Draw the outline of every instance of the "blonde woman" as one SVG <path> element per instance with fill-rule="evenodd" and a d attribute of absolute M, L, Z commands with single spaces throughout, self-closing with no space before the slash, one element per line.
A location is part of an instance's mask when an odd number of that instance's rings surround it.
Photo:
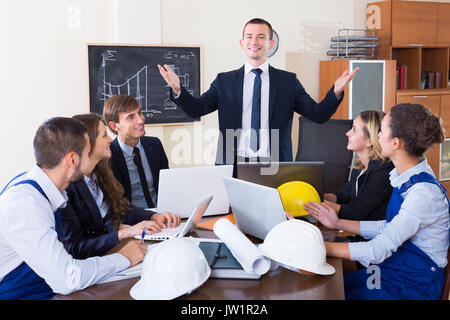
<path fill-rule="evenodd" d="M 362 111 L 358 117 L 353 121 L 353 126 L 346 134 L 348 141 L 347 149 L 352 151 L 357 154 L 358 158 L 357 164 L 353 169 L 349 182 L 341 189 L 335 193 L 328 193 L 323 196 L 326 204 L 333 208 L 340 218 L 352 220 L 384 220 L 388 202 L 392 192 L 392 188 L 389 181 L 389 173 L 394 167 L 392 163 L 381 154 L 381 149 L 377 138 L 380 128 L 381 122 L 384 116 L 383 112 L 372 110 Z"/>

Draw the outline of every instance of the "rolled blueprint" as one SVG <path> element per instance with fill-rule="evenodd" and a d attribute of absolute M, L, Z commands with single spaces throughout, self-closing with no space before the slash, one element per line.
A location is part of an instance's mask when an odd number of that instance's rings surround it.
<path fill-rule="evenodd" d="M 270 268 L 271 263 L 269 258 L 265 257 L 259 248 L 254 245 L 240 230 L 227 219 L 220 219 L 215 224 L 213 230 L 216 235 L 227 245 L 233 255 L 242 266 L 246 272 L 253 272 L 259 275 L 266 273 Z"/>

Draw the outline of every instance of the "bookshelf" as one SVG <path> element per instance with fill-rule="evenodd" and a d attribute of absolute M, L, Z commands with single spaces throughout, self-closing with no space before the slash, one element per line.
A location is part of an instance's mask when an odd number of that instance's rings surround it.
<path fill-rule="evenodd" d="M 379 24 L 372 26 L 367 25 L 367 29 L 375 29 L 375 34 L 380 37 L 379 45 L 376 50 L 375 54 L 379 59 L 395 60 L 398 65 L 406 65 L 406 88 L 402 90 L 395 90 L 395 103 L 420 103 L 442 118 L 447 138 L 450 138 L 450 90 L 449 86 L 450 60 L 450 2 L 435 2 L 413 1 L 392 0 L 367 3 L 367 21 L 378 19 Z M 427 159 L 435 174 L 439 178 L 440 169 L 443 162 L 441 158 L 441 145 L 435 145 L 427 152 Z M 424 72 L 440 73 L 438 87 L 421 89 L 421 80 Z M 445 188 L 450 189 L 450 181 L 441 181 Z M 386 108 L 387 113 L 392 105 Z"/>
<path fill-rule="evenodd" d="M 433 88 L 446 89 L 450 91 L 448 87 L 450 64 L 450 3 L 395 0 L 367 3 L 367 17 L 369 22 L 373 14 L 380 14 L 376 18 L 380 20 L 379 29 L 375 29 L 367 24 L 368 29 L 374 30 L 376 35 L 380 36 L 380 44 L 377 48 L 375 54 L 379 59 L 396 60 L 398 65 L 405 65 L 407 69 L 406 90 L 421 89 L 421 80 L 422 72 L 431 72 L 435 75 L 440 73 L 440 80 L 437 88 L 434 83 Z M 379 8 L 374 11 L 374 7 Z"/>

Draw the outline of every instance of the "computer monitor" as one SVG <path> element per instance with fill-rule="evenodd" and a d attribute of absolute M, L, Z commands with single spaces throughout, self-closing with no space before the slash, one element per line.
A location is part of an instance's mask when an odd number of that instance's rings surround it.
<path fill-rule="evenodd" d="M 299 117 L 299 135 L 298 150 L 295 161 L 323 161 L 325 164 L 325 177 L 324 192 L 329 193 L 338 191 L 348 181 L 353 154 L 353 152 L 347 149 L 347 141 L 346 132 L 352 128 L 353 120 L 341 120 L 331 119 L 321 125 L 311 121 L 304 117 Z"/>
<path fill-rule="evenodd" d="M 325 173 L 325 164 L 321 161 L 301 161 L 297 162 L 282 162 L 260 163 L 237 163 L 237 178 L 243 180 L 254 183 L 273 188 L 277 188 L 284 183 L 292 181 L 302 181 L 311 184 L 319 194 L 321 200 L 323 200 Z M 270 166 L 275 169 L 263 171 Z M 266 173 L 274 173 L 272 174 L 264 174 Z"/>

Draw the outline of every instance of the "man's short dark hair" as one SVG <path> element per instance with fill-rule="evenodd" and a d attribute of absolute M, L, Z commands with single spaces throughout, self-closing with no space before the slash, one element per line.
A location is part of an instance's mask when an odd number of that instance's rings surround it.
<path fill-rule="evenodd" d="M 268 26 L 269 30 L 269 40 L 272 40 L 273 38 L 273 30 L 271 24 L 265 20 L 260 18 L 254 18 L 250 20 L 244 25 L 243 31 L 242 38 L 244 38 L 244 34 L 246 26 L 249 24 L 263 24 L 267 26 Z"/>
<path fill-rule="evenodd" d="M 107 125 L 112 132 L 117 135 L 117 132 L 110 127 L 109 122 L 111 121 L 119 124 L 119 114 L 125 112 L 130 112 L 140 107 L 138 100 L 134 97 L 129 95 L 121 94 L 120 95 L 116 95 L 109 98 L 105 103 L 103 109 L 103 116 Z"/>
<path fill-rule="evenodd" d="M 34 138 L 33 145 L 36 162 L 39 167 L 45 169 L 51 169 L 57 166 L 66 154 L 73 151 L 81 157 L 86 144 L 86 140 L 85 135 L 87 132 L 86 128 L 81 121 L 75 119 L 62 117 L 54 117 L 44 122 L 38 129 Z"/>

